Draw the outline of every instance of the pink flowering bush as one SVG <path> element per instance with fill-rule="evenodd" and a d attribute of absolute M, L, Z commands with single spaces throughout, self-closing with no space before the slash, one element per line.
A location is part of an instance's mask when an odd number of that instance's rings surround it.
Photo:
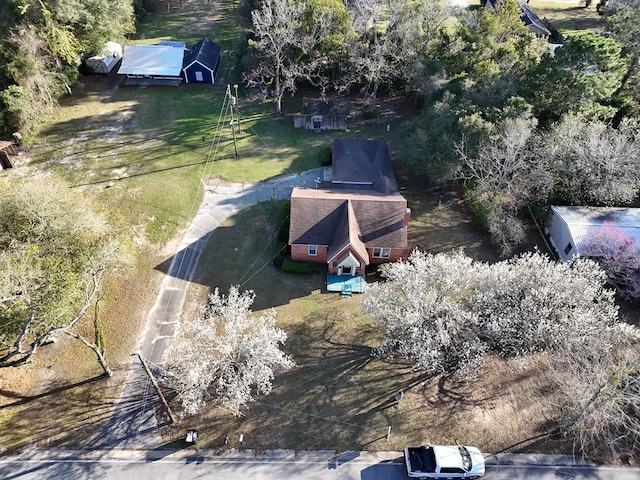
<path fill-rule="evenodd" d="M 623 296 L 630 299 L 640 299 L 640 246 L 637 241 L 612 222 L 605 222 L 602 227 L 593 227 L 589 229 L 587 239 L 583 245 L 585 255 L 597 259 L 607 273 L 609 278 Z"/>

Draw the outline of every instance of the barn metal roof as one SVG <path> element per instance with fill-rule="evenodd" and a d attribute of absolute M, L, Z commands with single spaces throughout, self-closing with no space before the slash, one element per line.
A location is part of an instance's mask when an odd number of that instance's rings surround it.
<path fill-rule="evenodd" d="M 584 243 L 587 238 L 590 229 L 604 226 L 606 223 L 611 224 L 625 234 L 633 238 L 640 244 L 640 208 L 593 207 L 581 206 L 552 206 L 552 210 L 565 222 L 574 241 L 576 249 L 580 254 L 587 254 L 584 250 Z"/>
<path fill-rule="evenodd" d="M 172 76 L 179 77 L 182 69 L 184 49 L 178 47 L 162 45 L 126 45 L 121 66 L 118 71 L 119 74 L 134 75 L 159 76 Z"/>

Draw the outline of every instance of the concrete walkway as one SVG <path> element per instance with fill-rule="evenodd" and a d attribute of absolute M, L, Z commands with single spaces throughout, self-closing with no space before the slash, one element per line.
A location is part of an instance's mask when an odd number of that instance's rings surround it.
<path fill-rule="evenodd" d="M 160 364 L 164 353 L 169 345 L 184 304 L 187 290 L 200 254 L 211 234 L 224 220 L 244 209 L 263 201 L 289 198 L 293 187 L 298 186 L 314 187 L 317 179 L 324 179 L 324 169 L 319 168 L 302 173 L 289 175 L 251 184 L 218 185 L 206 188 L 204 198 L 197 214 L 188 228 L 164 278 L 156 301 L 148 316 L 139 351 L 153 369 L 155 364 Z M 86 445 L 90 448 L 153 449 L 162 446 L 162 439 L 158 431 L 159 426 L 155 411 L 157 395 L 137 356 L 132 356 L 132 365 L 117 405 L 110 419 L 101 429 L 100 433 Z"/>

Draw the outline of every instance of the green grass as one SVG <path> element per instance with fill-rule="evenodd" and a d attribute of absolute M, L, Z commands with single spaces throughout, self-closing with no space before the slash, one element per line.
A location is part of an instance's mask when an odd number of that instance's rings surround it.
<path fill-rule="evenodd" d="M 587 31 L 594 31 L 599 28 L 602 28 L 602 21 L 603 17 L 596 12 L 595 6 L 597 1 L 593 3 L 590 7 L 585 7 L 577 1 L 563 1 L 531 0 L 530 5 L 540 18 L 546 17 L 561 34 L 565 36 L 578 34 Z"/>

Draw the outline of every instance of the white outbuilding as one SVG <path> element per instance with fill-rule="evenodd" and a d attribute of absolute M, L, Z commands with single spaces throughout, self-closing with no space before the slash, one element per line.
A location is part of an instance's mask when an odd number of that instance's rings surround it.
<path fill-rule="evenodd" d="M 606 223 L 614 226 L 627 236 L 634 238 L 640 245 L 640 208 L 591 207 L 581 206 L 553 206 L 545 227 L 545 232 L 549 235 L 550 241 L 561 260 L 566 261 L 577 255 L 587 255 L 585 244 L 593 229 L 604 228 Z"/>
<path fill-rule="evenodd" d="M 118 43 L 109 41 L 98 55 L 89 58 L 85 60 L 86 66 L 94 73 L 109 73 L 121 59 L 123 55 L 123 51 L 122 46 Z"/>
<path fill-rule="evenodd" d="M 179 45 L 129 45 L 125 46 L 123 59 L 117 74 L 127 75 L 127 81 L 133 81 L 130 83 L 143 83 L 146 81 L 152 84 L 166 84 L 175 85 L 180 84 L 184 53 L 183 42 Z M 142 82 L 136 82 L 138 80 Z"/>

